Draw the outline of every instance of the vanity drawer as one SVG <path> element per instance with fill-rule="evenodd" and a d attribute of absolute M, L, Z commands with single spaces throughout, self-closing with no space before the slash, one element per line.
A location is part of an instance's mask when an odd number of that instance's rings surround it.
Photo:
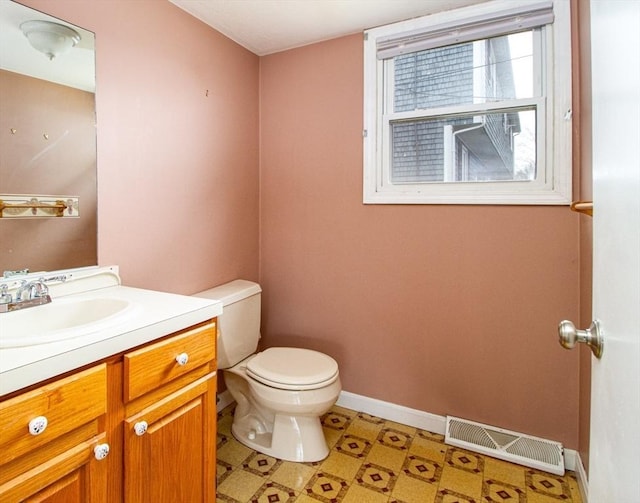
<path fill-rule="evenodd" d="M 107 397 L 106 364 L 101 364 L 40 387 L 0 403 L 0 466 L 65 434 L 93 420 L 106 413 Z M 30 422 L 39 417 L 46 418 L 46 426 L 37 433 L 30 433 Z"/>
<path fill-rule="evenodd" d="M 126 353 L 124 357 L 124 401 L 128 402 L 173 380 L 199 367 L 215 360 L 216 326 L 215 322 L 211 322 L 132 352 Z"/>

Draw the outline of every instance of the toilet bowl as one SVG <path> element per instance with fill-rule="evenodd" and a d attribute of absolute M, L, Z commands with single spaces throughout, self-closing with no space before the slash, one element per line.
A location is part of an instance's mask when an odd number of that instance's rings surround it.
<path fill-rule="evenodd" d="M 320 352 L 299 348 L 272 348 L 256 353 L 259 337 L 261 288 L 255 283 L 243 280 L 237 280 L 199 293 L 194 296 L 220 300 L 223 304 L 223 313 L 218 319 L 218 340 L 217 356 L 218 368 L 223 370 L 224 381 L 230 393 L 237 403 L 232 424 L 232 433 L 238 441 L 259 452 L 284 460 L 302 462 L 310 462 L 322 460 L 329 454 L 329 449 L 324 436 L 320 419 L 336 402 L 341 390 L 338 366 L 333 358 Z"/>

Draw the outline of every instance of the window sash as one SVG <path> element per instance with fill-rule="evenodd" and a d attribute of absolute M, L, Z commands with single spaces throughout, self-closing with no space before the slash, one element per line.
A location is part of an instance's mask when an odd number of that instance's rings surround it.
<path fill-rule="evenodd" d="M 376 40 L 376 57 L 380 60 L 385 60 L 400 55 L 450 45 L 515 33 L 552 24 L 554 20 L 553 4 L 550 0 L 536 4 L 527 4 L 518 6 L 495 13 L 484 13 L 470 18 L 462 22 L 458 20 L 434 25 L 430 27 L 389 36 L 381 37 Z"/>
<path fill-rule="evenodd" d="M 516 5 L 541 5 L 540 1 L 520 0 L 493 0 L 488 2 L 379 27 L 365 32 L 364 88 L 363 173 L 363 203 L 368 204 L 528 204 L 543 205 L 568 204 L 571 200 L 572 175 L 571 166 L 571 52 L 570 8 L 568 2 L 558 1 L 553 2 L 554 24 L 543 26 L 539 33 L 542 42 L 538 56 L 542 61 L 535 83 L 540 85 L 542 100 L 537 106 L 536 135 L 538 140 L 536 161 L 539 179 L 534 181 L 429 183 L 410 185 L 388 183 L 388 162 L 389 148 L 383 144 L 389 141 L 388 120 L 392 117 L 385 115 L 386 97 L 384 93 L 388 88 L 390 74 L 383 71 L 385 64 L 394 61 L 377 59 L 377 41 L 383 38 L 398 38 L 398 34 L 427 30 L 437 24 L 452 23 L 458 24 L 476 16 L 490 17 Z M 483 107 L 499 106 L 503 103 Z"/>
<path fill-rule="evenodd" d="M 464 183 L 487 186 L 491 184 L 507 184 L 517 190 L 519 185 L 530 189 L 532 185 L 545 184 L 547 176 L 545 161 L 545 123 L 546 97 L 547 91 L 541 71 L 544 62 L 542 38 L 545 28 L 539 29 L 528 28 L 532 30 L 533 70 L 533 88 L 534 98 L 500 99 L 475 103 L 458 104 L 399 112 L 394 112 L 395 86 L 395 69 L 394 58 L 378 62 L 383 76 L 379 97 L 382 108 L 382 117 L 379 125 L 383 130 L 378 152 L 382 155 L 379 160 L 382 174 L 378 188 L 395 191 L 394 186 L 398 186 L 400 193 L 408 190 L 419 191 L 421 186 L 439 184 L 453 183 L 457 186 Z M 454 181 L 450 180 L 436 181 L 402 182 L 392 181 L 393 157 L 391 125 L 403 121 L 443 119 L 500 112 L 517 112 L 525 110 L 534 110 L 536 114 L 536 167 L 534 180 L 484 181 Z M 448 173 L 446 164 L 443 172 Z"/>
<path fill-rule="evenodd" d="M 443 117 L 454 117 L 460 115 L 467 115 L 476 113 L 480 114 L 486 112 L 517 111 L 521 109 L 534 108 L 541 106 L 544 102 L 546 98 L 540 97 L 534 98 L 524 98 L 520 99 L 462 105 L 456 105 L 443 107 L 402 112 L 385 113 L 383 116 L 383 122 L 394 122 L 413 119 Z"/>
<path fill-rule="evenodd" d="M 426 114 L 410 117 L 404 112 L 402 119 L 396 118 L 389 120 L 389 116 L 385 116 L 381 124 L 382 130 L 378 151 L 382 154 L 379 159 L 381 165 L 378 174 L 377 187 L 385 192 L 398 194 L 413 193 L 420 194 L 427 185 L 430 191 L 445 194 L 450 191 L 453 184 L 464 193 L 464 187 L 468 187 L 468 193 L 478 197 L 477 190 L 481 184 L 483 189 L 491 188 L 492 194 L 487 198 L 491 199 L 497 195 L 503 195 L 511 192 L 544 190 L 545 185 L 549 183 L 549 174 L 546 163 L 546 151 L 545 124 L 542 118 L 546 116 L 546 101 L 543 97 L 524 100 L 517 100 L 519 103 L 507 108 L 503 107 L 492 108 L 487 111 L 496 112 L 516 112 L 530 110 L 535 110 L 537 116 L 536 123 L 536 177 L 532 180 L 478 181 L 440 181 L 406 182 L 400 183 L 392 181 L 393 156 L 391 126 L 401 120 L 418 119 L 430 119 L 451 118 L 460 115 L 469 115 L 469 113 L 443 114 Z"/>
<path fill-rule="evenodd" d="M 542 69 L 545 65 L 546 57 L 544 51 L 543 34 L 545 29 L 532 29 L 533 83 L 533 97 L 545 96 L 552 91 L 547 88 Z M 395 93 L 395 64 L 392 58 L 378 63 L 383 77 L 382 84 L 378 98 L 383 107 L 383 114 L 393 114 Z M 448 105 L 438 108 L 421 109 L 412 113 L 422 113 L 423 110 L 438 115 L 447 114 L 449 109 L 454 114 L 457 108 L 461 111 L 469 110 L 473 112 L 475 104 L 463 104 L 459 105 Z M 529 98 L 521 98 L 512 100 L 499 99 L 492 101 L 486 101 L 477 105 L 487 107 L 486 109 L 478 108 L 477 111 L 491 110 L 490 106 L 494 104 L 498 107 L 503 106 L 516 106 L 520 103 L 525 104 Z M 406 112 L 396 112 L 401 114 Z"/>
<path fill-rule="evenodd" d="M 458 183 L 462 182 L 481 183 L 506 182 L 513 183 L 535 180 L 539 173 L 538 168 L 545 165 L 537 161 L 542 147 L 536 139 L 538 135 L 538 108 L 533 106 L 494 110 L 488 113 L 473 113 L 427 117 L 410 120 L 389 121 L 387 128 L 391 133 L 388 140 L 389 160 L 388 172 L 391 183 L 421 185 L 427 183 Z M 524 130 L 523 143 L 516 148 L 509 131 L 502 135 L 505 115 L 534 114 L 527 120 L 535 119 L 533 129 L 528 129 L 530 136 Z M 467 160 L 474 158 L 473 177 L 464 176 L 460 170 L 458 151 L 464 146 L 467 150 Z M 534 161 L 533 177 L 522 178 L 524 164 Z M 432 149 L 434 145 L 427 140 L 430 135 L 441 135 L 438 145 L 441 149 Z M 535 146 L 533 156 L 524 154 L 531 146 Z M 408 125 L 409 129 L 403 131 L 403 125 Z M 400 128 L 396 136 L 396 127 Z"/>

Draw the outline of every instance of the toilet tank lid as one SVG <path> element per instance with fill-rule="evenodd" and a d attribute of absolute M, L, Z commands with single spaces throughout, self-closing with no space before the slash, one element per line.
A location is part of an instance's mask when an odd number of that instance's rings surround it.
<path fill-rule="evenodd" d="M 261 288 L 259 284 L 246 280 L 239 279 L 192 295 L 195 297 L 200 297 L 210 299 L 217 300 L 223 303 L 223 306 L 227 306 L 239 301 L 257 294 L 261 292 Z"/>

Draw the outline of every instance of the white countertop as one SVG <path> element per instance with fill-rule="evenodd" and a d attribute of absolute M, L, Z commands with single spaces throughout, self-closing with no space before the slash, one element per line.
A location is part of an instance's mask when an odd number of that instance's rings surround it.
<path fill-rule="evenodd" d="M 78 296 L 85 298 L 98 297 L 110 297 L 128 300 L 133 307 L 116 322 L 101 326 L 99 330 L 60 341 L 21 347 L 0 348 L 0 396 L 63 373 L 122 352 L 134 347 L 202 322 L 209 320 L 222 314 L 222 303 L 216 300 L 166 293 L 115 285 L 65 296 L 65 300 Z M 1 313 L 0 318 L 0 339 L 2 336 L 3 320 L 14 313 Z M 35 316 L 39 307 L 28 308 Z M 52 295 L 52 305 L 57 299 Z"/>

